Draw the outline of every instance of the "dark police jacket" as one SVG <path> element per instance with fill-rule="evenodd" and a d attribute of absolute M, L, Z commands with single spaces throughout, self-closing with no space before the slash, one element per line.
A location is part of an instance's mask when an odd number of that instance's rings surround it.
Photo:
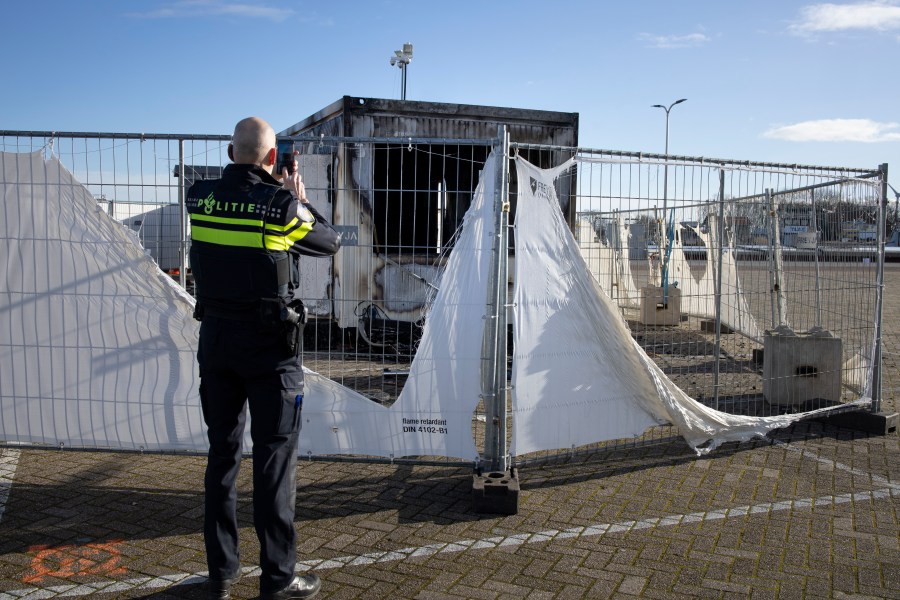
<path fill-rule="evenodd" d="M 309 204 L 303 204 L 266 171 L 254 165 L 230 164 L 224 168 L 222 179 L 197 181 L 187 190 L 186 207 L 191 219 L 191 240 L 190 259 L 198 303 L 206 314 L 249 321 L 258 314 L 261 299 L 288 299 L 299 281 L 298 255 L 323 257 L 335 254 L 340 247 L 340 236 L 322 215 Z"/>

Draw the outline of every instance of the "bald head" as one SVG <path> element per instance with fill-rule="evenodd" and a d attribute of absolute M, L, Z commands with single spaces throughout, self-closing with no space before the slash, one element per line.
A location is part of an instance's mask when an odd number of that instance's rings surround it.
<path fill-rule="evenodd" d="M 233 161 L 238 164 L 251 164 L 260 165 L 267 162 L 268 155 L 276 146 L 276 136 L 272 127 L 265 121 L 257 117 L 249 117 L 238 122 L 234 131 L 232 142 Z"/>

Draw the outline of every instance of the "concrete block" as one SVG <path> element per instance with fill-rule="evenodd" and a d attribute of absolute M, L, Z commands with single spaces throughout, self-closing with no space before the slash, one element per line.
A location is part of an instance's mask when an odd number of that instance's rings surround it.
<path fill-rule="evenodd" d="M 786 326 L 780 326 L 772 331 L 766 331 L 764 335 L 763 364 L 763 394 L 767 402 L 774 405 L 798 405 L 812 400 L 838 402 L 841 398 L 842 341 L 824 329 L 814 328 L 806 332 L 795 332 Z"/>
<path fill-rule="evenodd" d="M 664 305 L 664 297 L 663 288 L 654 286 L 646 286 L 641 289 L 641 323 L 648 325 L 678 325 L 681 321 L 681 291 L 672 285 L 668 287 L 668 302 Z"/>
<path fill-rule="evenodd" d="M 479 513 L 486 513 L 510 515 L 515 515 L 518 511 L 518 502 L 520 490 L 517 469 L 512 469 L 504 472 L 494 471 L 473 475 L 473 498 L 475 511 Z"/>
<path fill-rule="evenodd" d="M 818 418 L 816 420 L 826 424 L 841 428 L 877 435 L 897 434 L 900 422 L 900 414 L 896 413 L 880 412 L 875 413 L 867 411 L 852 411 L 839 413 Z"/>

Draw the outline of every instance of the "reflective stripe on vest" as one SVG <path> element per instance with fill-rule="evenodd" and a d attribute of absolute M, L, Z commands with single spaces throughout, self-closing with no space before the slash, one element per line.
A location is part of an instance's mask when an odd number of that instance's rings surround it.
<path fill-rule="evenodd" d="M 237 247 L 263 248 L 261 232 L 264 222 L 259 219 L 233 218 L 214 216 L 197 213 L 191 213 L 191 237 L 195 240 L 214 244 Z M 265 249 L 276 251 L 288 251 L 298 242 L 303 239 L 312 228 L 315 223 L 302 221 L 295 216 L 288 224 L 281 226 L 266 222 Z"/>

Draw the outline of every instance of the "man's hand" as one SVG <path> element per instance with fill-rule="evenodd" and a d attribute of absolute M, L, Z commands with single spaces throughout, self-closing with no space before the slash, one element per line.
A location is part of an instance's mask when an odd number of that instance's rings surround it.
<path fill-rule="evenodd" d="M 301 203 L 305 204 L 309 202 L 305 191 L 305 187 L 302 181 L 302 178 L 299 172 L 299 164 L 296 158 L 300 152 L 295 150 L 294 154 L 293 169 L 292 173 L 288 173 L 287 167 L 283 167 L 282 174 L 283 187 L 293 192 L 295 196 L 299 199 Z"/>

